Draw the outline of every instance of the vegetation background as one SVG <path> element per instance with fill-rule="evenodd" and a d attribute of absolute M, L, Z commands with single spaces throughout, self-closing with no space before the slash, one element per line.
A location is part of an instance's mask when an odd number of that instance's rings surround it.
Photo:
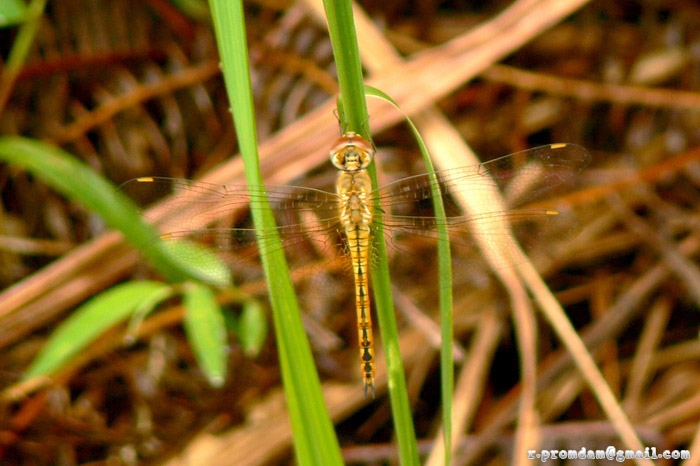
<path fill-rule="evenodd" d="M 544 241 L 532 253 L 547 252 L 537 264 L 598 363 L 645 445 L 700 451 L 700 294 L 700 273 L 697 262 L 700 189 L 700 7 L 693 1 L 521 1 L 507 2 L 362 2 L 356 25 L 368 81 L 394 98 L 406 112 L 439 112 L 484 161 L 545 143 L 570 142 L 586 147 L 592 154 L 591 166 L 551 205 L 578 218 L 581 231 L 572 241 Z M 0 463 L 18 464 L 288 464 L 294 458 L 272 336 L 255 356 L 246 355 L 233 332 L 225 386 L 214 389 L 202 374 L 182 331 L 182 309 L 175 299 L 144 320 L 136 345 L 123 346 L 124 327 L 106 334 L 44 387 L 22 387 L 20 377 L 56 325 L 93 295 L 131 278 L 153 276 L 150 268 L 92 212 L 69 201 L 23 170 L 4 164 L 0 166 L 0 362 Z M 41 15 L 32 49 L 14 84 L 5 72 L 0 78 L 0 133 L 39 139 L 69 151 L 117 185 L 136 176 L 212 177 L 231 183 L 243 182 L 234 134 L 206 3 L 120 0 L 54 0 Z M 338 134 L 334 97 L 337 90 L 331 48 L 317 3 L 252 1 L 245 5 L 264 178 L 272 184 L 300 184 L 329 175 L 327 151 Z M 460 350 L 455 401 L 466 412 L 460 423 L 455 464 L 508 464 L 514 461 L 512 448 L 521 384 L 518 352 L 506 293 L 476 266 L 455 295 L 455 332 Z M 308 330 L 346 463 L 386 463 L 394 459 L 392 418 L 382 387 L 376 400 L 363 400 L 357 376 L 354 312 L 346 288 L 323 275 L 298 287 Z M 536 422 L 540 448 L 601 448 L 622 443 L 545 320 L 538 317 Z M 419 276 L 410 299 L 398 304 L 408 385 L 420 451 L 428 454 L 440 424 L 439 355 L 424 331 L 426 319 L 409 304 L 427 298 Z M 421 171 L 414 141 L 395 111 L 370 101 L 370 123 L 386 171 Z M 16 26 L 0 30 L 3 60 L 18 37 Z M 420 255 L 404 258 L 404 269 L 425 270 Z M 264 298 L 264 284 L 249 282 L 245 291 Z M 230 305 L 227 312 L 239 316 L 242 306 Z M 685 464 L 700 464 L 698 454 Z"/>

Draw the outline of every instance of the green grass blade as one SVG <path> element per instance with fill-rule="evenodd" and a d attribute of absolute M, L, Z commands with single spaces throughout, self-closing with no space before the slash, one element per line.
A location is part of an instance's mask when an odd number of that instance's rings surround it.
<path fill-rule="evenodd" d="M 451 464 L 452 417 L 454 388 L 453 332 L 452 262 L 450 244 L 447 228 L 446 212 L 439 186 L 435 183 L 431 186 L 434 213 L 437 220 L 436 225 L 438 240 L 437 244 L 438 266 L 440 323 L 441 327 L 441 352 L 440 356 L 441 368 L 441 390 L 445 465 Z M 427 170 L 431 173 L 435 171 L 424 142 L 413 122 L 407 117 L 408 122 L 418 142 Z"/>
<path fill-rule="evenodd" d="M 247 300 L 244 304 L 237 327 L 237 336 L 244 353 L 250 357 L 254 357 L 259 354 L 268 335 L 268 322 L 262 306 L 260 302 L 256 300 Z"/>
<path fill-rule="evenodd" d="M 211 288 L 195 283 L 189 283 L 184 286 L 183 303 L 185 310 L 184 327 L 198 363 L 212 387 L 221 387 L 225 381 L 228 351 L 226 328 L 222 311 Z"/>
<path fill-rule="evenodd" d="M 159 241 L 153 241 L 159 234 L 153 227 L 142 220 L 139 211 L 133 203 L 110 183 L 82 162 L 59 148 L 43 142 L 16 136 L 0 137 L 0 159 L 26 170 L 68 198 L 99 214 L 107 224 L 121 231 L 129 241 L 133 243 L 156 268 L 172 281 L 182 281 L 191 278 L 201 278 L 202 271 L 190 267 L 178 259 Z"/>
<path fill-rule="evenodd" d="M 380 225 L 374 232 L 375 260 L 371 275 L 375 307 L 386 358 L 389 383 L 390 399 L 401 464 L 407 465 L 419 463 L 417 443 L 406 386 L 404 371 L 399 345 L 398 327 L 396 323 L 387 256 L 383 229 Z M 340 93 L 338 110 L 343 131 L 354 131 L 371 140 L 368 127 L 369 118 L 367 110 L 361 64 L 351 2 L 347 0 L 325 0 L 324 4 L 326 12 L 332 46 L 338 72 Z M 373 164 L 368 168 L 373 184 L 377 186 L 376 171 Z M 375 214 L 381 222 L 381 207 L 378 201 L 375 207 Z"/>
<path fill-rule="evenodd" d="M 142 302 L 149 301 L 154 297 L 162 297 L 168 295 L 169 286 L 160 282 L 146 281 L 131 282 L 116 286 L 105 292 L 91 299 L 78 309 L 58 327 L 45 344 L 24 375 L 24 378 L 51 374 L 60 368 L 69 360 L 94 341 L 105 331 L 117 323 L 128 318 L 138 307 Z"/>
<path fill-rule="evenodd" d="M 161 250 L 169 256 L 173 262 L 181 265 L 182 269 L 187 270 L 188 276 L 205 283 L 216 285 L 222 287 L 228 287 L 232 285 L 233 281 L 230 267 L 216 253 L 213 249 L 202 244 L 186 240 L 179 240 L 177 241 L 166 241 L 158 242 Z M 181 258 L 187 258 L 185 261 Z"/>
<path fill-rule="evenodd" d="M 153 293 L 139 303 L 132 314 L 126 328 L 123 340 L 125 345 L 133 345 L 137 340 L 138 336 L 138 332 L 146 317 L 157 308 L 160 303 L 170 298 L 176 294 L 176 287 L 171 286 L 163 289 L 160 293 Z"/>
<path fill-rule="evenodd" d="M 259 244 L 269 292 L 282 375 L 293 432 L 295 451 L 299 465 L 325 465 L 342 464 L 339 446 L 328 413 L 324 404 L 319 379 L 314 366 L 311 350 L 303 328 L 296 299 L 287 264 L 278 238 L 267 238 Z M 241 1 L 211 0 L 210 4 L 223 68 L 226 87 L 234 118 L 236 131 L 244 162 L 247 181 L 251 184 L 262 184 L 258 163 L 257 138 L 251 88 L 243 8 Z M 268 210 L 252 209 L 252 215 L 255 226 L 268 232 L 274 230 L 274 220 Z"/>
<path fill-rule="evenodd" d="M 171 3 L 177 7 L 181 11 L 191 18 L 200 21 L 206 21 L 210 20 L 210 14 L 208 2 L 205 0 L 171 0 Z"/>
<path fill-rule="evenodd" d="M 368 125 L 369 118 L 364 93 L 364 82 L 362 76 L 362 69 L 351 2 L 346 0 L 324 0 L 324 4 L 332 47 L 337 70 L 340 93 L 338 110 L 342 132 L 354 131 L 371 141 Z"/>
<path fill-rule="evenodd" d="M 205 258 L 202 267 L 178 260 L 178 251 L 182 253 L 182 248 L 190 248 L 197 247 L 186 243 L 178 244 L 156 241 L 158 233 L 152 226 L 143 222 L 138 210 L 129 199 L 90 168 L 69 154 L 58 148 L 42 142 L 19 137 L 1 137 L 0 142 L 0 159 L 25 169 L 70 199 L 99 214 L 109 225 L 122 231 L 126 238 L 136 245 L 149 260 L 154 265 L 171 280 L 179 281 L 190 278 L 200 279 L 224 285 L 229 282 L 220 277 L 227 277 L 228 270 L 222 271 L 220 265 L 216 267 L 218 258 L 214 259 L 210 254 L 206 255 L 198 249 L 197 257 Z M 131 311 L 128 300 L 123 306 L 119 303 L 114 304 L 115 310 L 106 309 L 103 321 L 107 326 Z M 42 353 L 37 367 L 43 370 L 50 358 Z M 74 343 L 87 344 L 82 335 L 75 338 Z M 105 330 L 106 326 L 97 325 L 93 329 Z M 96 334 L 92 332 L 82 333 L 93 338 Z M 63 333 L 59 333 L 60 338 L 72 339 Z M 131 328 L 130 335 L 135 332 Z"/>
<path fill-rule="evenodd" d="M 0 28 L 7 27 L 19 23 L 25 19 L 28 7 L 20 0 L 5 0 L 0 3 Z"/>
<path fill-rule="evenodd" d="M 443 414 L 443 438 L 445 445 L 445 464 L 451 464 L 452 412 L 454 388 L 454 363 L 452 350 L 453 342 L 453 307 L 452 284 L 452 269 L 450 243 L 447 228 L 446 214 L 441 193 L 437 183 L 433 183 L 431 190 L 434 212 L 437 220 L 436 227 L 438 236 L 437 251 L 438 258 L 439 302 L 441 326 L 441 390 Z M 428 172 L 432 174 L 435 170 L 426 146 L 417 128 L 411 119 L 405 114 L 406 120 L 416 139 Z M 366 90 L 367 94 L 380 98 L 390 103 L 400 110 L 399 106 L 390 96 L 378 89 L 367 86 Z"/>
<path fill-rule="evenodd" d="M 22 24 L 8 56 L 0 76 L 0 114 L 2 114 L 16 80 L 22 67 L 27 59 L 38 30 L 47 1 L 45 0 L 32 0 L 23 13 Z M 13 12 L 8 9 L 7 13 L 13 17 Z"/>

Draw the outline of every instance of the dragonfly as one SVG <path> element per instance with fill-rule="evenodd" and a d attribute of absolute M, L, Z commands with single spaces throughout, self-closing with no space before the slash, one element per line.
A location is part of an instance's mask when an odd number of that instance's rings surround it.
<path fill-rule="evenodd" d="M 148 210 L 150 218 L 161 221 L 167 231 L 160 238 L 166 240 L 189 239 L 214 245 L 222 254 L 233 269 L 239 268 L 255 254 L 249 248 L 266 241 L 274 234 L 279 236 L 288 255 L 295 253 L 296 245 L 315 239 L 321 250 L 340 249 L 349 263 L 353 277 L 361 372 L 364 394 L 375 393 L 375 361 L 368 279 L 373 260 L 375 232 L 382 225 L 388 245 L 399 247 L 401 237 L 414 236 L 439 240 L 437 227 L 446 226 L 451 245 L 474 246 L 469 233 L 475 226 L 485 233 L 503 234 L 495 230 L 505 221 L 510 223 L 515 233 L 539 229 L 538 225 L 562 223 L 565 217 L 550 209 L 526 208 L 522 204 L 552 193 L 554 188 L 570 184 L 578 172 L 588 164 L 590 156 L 584 147 L 573 144 L 551 144 L 508 155 L 485 163 L 410 176 L 374 190 L 367 168 L 374 161 L 375 146 L 355 132 L 346 132 L 334 143 L 330 151 L 330 161 L 338 171 L 334 192 L 301 186 L 222 185 L 179 178 L 156 177 L 137 178 L 122 185 L 122 190 L 134 197 L 166 197 L 165 201 Z M 521 190 L 527 183 L 527 194 L 513 206 L 483 210 L 479 213 L 464 213 L 455 200 L 463 193 L 473 196 L 490 189 Z M 270 210 L 278 222 L 273 231 L 257 229 L 248 222 L 250 209 Z M 440 218 L 432 211 L 433 193 L 438 191 L 446 210 L 446 217 Z M 177 209 L 178 215 L 164 219 Z M 202 257 L 183 258 L 197 260 Z"/>

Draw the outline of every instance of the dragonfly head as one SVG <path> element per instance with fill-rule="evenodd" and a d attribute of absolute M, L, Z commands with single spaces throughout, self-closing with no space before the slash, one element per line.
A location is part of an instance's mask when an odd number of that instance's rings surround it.
<path fill-rule="evenodd" d="M 337 140 L 330 152 L 330 160 L 336 168 L 346 171 L 355 171 L 367 168 L 372 161 L 375 151 L 373 145 L 368 141 L 358 134 L 353 132 L 348 132 Z"/>

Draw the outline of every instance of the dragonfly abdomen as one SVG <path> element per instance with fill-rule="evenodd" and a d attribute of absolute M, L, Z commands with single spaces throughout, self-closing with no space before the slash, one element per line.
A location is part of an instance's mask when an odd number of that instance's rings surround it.
<path fill-rule="evenodd" d="M 370 309 L 370 301 L 368 291 L 368 278 L 370 229 L 368 225 L 360 223 L 345 229 L 351 258 L 355 285 L 355 295 L 361 367 L 365 397 L 370 389 L 375 396 L 374 379 L 374 358 L 372 324 Z"/>

